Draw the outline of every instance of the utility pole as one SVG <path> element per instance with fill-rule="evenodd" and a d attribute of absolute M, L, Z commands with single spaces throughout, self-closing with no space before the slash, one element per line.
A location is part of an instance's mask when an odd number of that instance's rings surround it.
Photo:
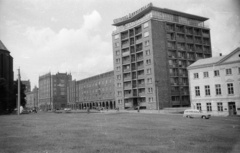
<path fill-rule="evenodd" d="M 156 99 L 157 110 L 158 108 L 158 114 L 160 110 L 159 109 L 160 104 L 158 94 L 158 81 L 155 82 L 156 92 L 156 97 L 157 101 Z"/>
<path fill-rule="evenodd" d="M 20 67 L 18 70 L 18 100 L 17 105 L 18 115 L 20 115 L 20 77 L 21 79 L 20 74 Z"/>

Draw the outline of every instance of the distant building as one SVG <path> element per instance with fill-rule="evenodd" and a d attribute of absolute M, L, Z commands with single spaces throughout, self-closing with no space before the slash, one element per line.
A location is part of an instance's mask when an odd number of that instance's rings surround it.
<path fill-rule="evenodd" d="M 212 57 L 210 33 L 210 29 L 203 24 L 208 18 L 198 16 L 163 8 L 155 7 L 151 3 L 136 11 L 125 16 L 114 20 L 113 26 L 116 26 L 116 30 L 112 33 L 114 64 L 115 92 L 116 102 L 117 106 L 121 109 L 133 108 L 138 106 L 142 109 L 161 109 L 167 107 L 171 107 L 190 106 L 188 79 L 187 71 L 186 67 L 199 59 Z"/>
<path fill-rule="evenodd" d="M 67 103 L 67 90 L 68 82 L 73 79 L 72 78 L 71 74 L 63 73 L 58 73 L 54 75 L 51 75 L 51 73 L 49 73 L 39 77 L 39 107 L 44 110 L 53 109 L 58 109 L 66 107 Z"/>
<path fill-rule="evenodd" d="M 112 71 L 108 72 L 97 75 L 81 80 L 77 81 L 75 80 L 70 83 L 69 82 L 68 92 L 69 98 L 68 96 L 68 101 L 69 107 L 80 109 L 83 109 L 88 107 L 91 108 L 97 107 L 101 107 L 109 109 L 115 109 L 116 107 L 114 91 L 114 73 L 115 72 Z"/>
<path fill-rule="evenodd" d="M 199 60 L 194 63 L 188 67 L 189 74 L 189 78 L 191 101 L 191 107 L 207 112 L 211 113 L 212 115 L 219 116 L 235 115 L 240 114 L 240 48 L 238 48 L 230 53 L 230 54 L 223 56 Z"/>
<path fill-rule="evenodd" d="M 26 106 L 24 107 L 31 108 L 38 108 L 38 88 L 35 86 L 33 90 L 30 92 L 26 93 Z"/>
<path fill-rule="evenodd" d="M 8 50 L 4 45 L 0 39 L 0 93 L 1 91 L 0 98 L 0 114 L 5 111 L 12 106 L 10 101 L 11 101 L 15 99 L 12 94 L 13 94 L 13 81 L 14 77 L 13 66 L 13 58 Z"/>
<path fill-rule="evenodd" d="M 31 92 L 31 85 L 30 80 L 21 80 L 22 84 L 26 85 L 25 86 L 25 94 L 29 92 Z"/>

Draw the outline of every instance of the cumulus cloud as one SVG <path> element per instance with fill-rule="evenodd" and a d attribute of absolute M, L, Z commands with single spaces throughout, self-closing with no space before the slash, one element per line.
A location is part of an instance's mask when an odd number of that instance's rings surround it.
<path fill-rule="evenodd" d="M 29 56 L 34 60 L 33 70 L 35 66 L 39 68 L 38 71 L 39 74 L 43 74 L 50 71 L 54 73 L 58 72 L 71 72 L 74 78 L 80 79 L 108 71 L 113 69 L 112 66 L 112 55 L 111 42 L 107 42 L 96 32 L 92 32 L 97 30 L 99 25 L 102 20 L 101 15 L 96 11 L 94 11 L 89 14 L 83 16 L 84 21 L 82 25 L 79 29 L 70 29 L 64 28 L 57 32 L 56 32 L 49 28 L 43 28 L 29 27 L 26 31 L 26 35 L 29 41 L 33 43 L 37 48 L 36 50 L 28 52 Z"/>

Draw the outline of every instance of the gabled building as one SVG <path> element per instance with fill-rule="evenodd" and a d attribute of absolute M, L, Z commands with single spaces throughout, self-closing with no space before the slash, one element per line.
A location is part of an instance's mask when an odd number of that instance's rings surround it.
<path fill-rule="evenodd" d="M 199 59 L 212 57 L 210 29 L 203 24 L 208 18 L 168 9 L 156 7 L 151 3 L 136 11 L 125 16 L 114 20 L 112 25 L 116 26 L 116 30 L 112 34 L 114 65 L 115 91 L 116 105 L 121 109 L 125 109 L 138 106 L 142 109 L 161 109 L 165 107 L 171 107 L 190 106 L 188 79 L 187 71 L 186 67 Z"/>
<path fill-rule="evenodd" d="M 197 109 L 207 112 L 211 113 L 212 115 L 219 116 L 223 116 L 240 114 L 240 48 L 238 48 L 233 51 L 227 55 L 212 58 L 202 59 L 197 61 L 188 67 L 189 83 L 191 99 L 191 107 Z"/>

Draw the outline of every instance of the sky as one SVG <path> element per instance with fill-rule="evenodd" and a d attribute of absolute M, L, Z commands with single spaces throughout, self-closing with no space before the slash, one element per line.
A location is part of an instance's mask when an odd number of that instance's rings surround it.
<path fill-rule="evenodd" d="M 53 74 L 59 73 L 71 73 L 74 80 L 79 80 L 102 73 L 113 70 L 112 32 L 116 29 L 113 25 L 113 20 L 124 16 L 137 10 L 151 2 L 155 7 L 166 8 L 209 18 L 209 20 L 205 23 L 210 29 L 213 57 L 218 56 L 221 52 L 224 56 L 240 46 L 240 0 L 151 0 L 153 1 L 145 0 L 0 0 L 0 39 L 9 51 L 14 59 L 14 75 L 16 80 L 17 70 L 20 67 L 22 80 L 30 80 L 32 88 L 38 85 L 39 76 L 43 75 L 49 72 Z"/>

